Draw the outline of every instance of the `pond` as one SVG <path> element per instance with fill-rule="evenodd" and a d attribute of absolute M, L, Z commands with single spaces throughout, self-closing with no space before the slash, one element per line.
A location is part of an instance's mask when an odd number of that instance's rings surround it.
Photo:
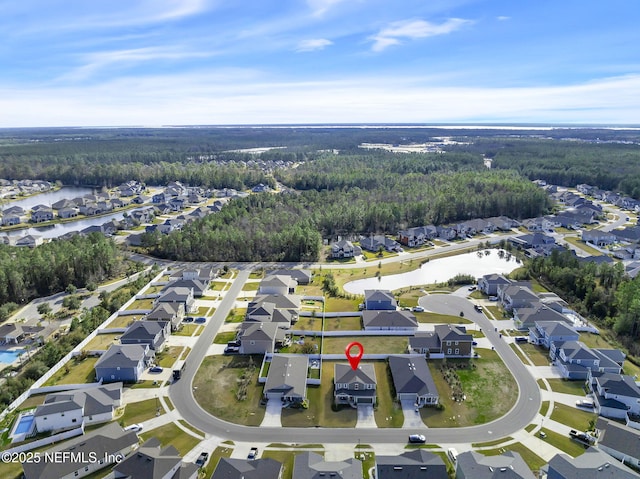
<path fill-rule="evenodd" d="M 459 274 L 468 274 L 478 278 L 484 275 L 493 273 L 508 274 L 522 264 L 514 257 L 505 252 L 501 258 L 498 250 L 483 250 L 485 251 L 467 253 L 448 257 L 431 260 L 415 270 L 406 273 L 363 279 L 349 282 L 344 285 L 345 292 L 356 294 L 364 294 L 365 290 L 373 289 L 392 290 L 414 286 L 445 282 Z"/>
<path fill-rule="evenodd" d="M 56 191 L 45 192 L 24 198 L 3 201 L 1 207 L 3 210 L 13 206 L 19 206 L 26 210 L 30 210 L 34 206 L 43 204 L 49 206 L 63 199 L 71 199 L 84 196 L 95 192 L 95 189 L 84 187 L 77 187 L 65 186 Z"/>

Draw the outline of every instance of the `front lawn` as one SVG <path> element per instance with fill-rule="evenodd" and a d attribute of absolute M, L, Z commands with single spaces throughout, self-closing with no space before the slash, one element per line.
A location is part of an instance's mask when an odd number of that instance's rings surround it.
<path fill-rule="evenodd" d="M 537 473 L 541 467 L 547 463 L 547 462 L 521 443 L 514 443 L 502 448 L 490 450 L 482 450 L 480 453 L 487 456 L 499 455 L 503 453 L 505 449 L 519 453 L 528 466 L 537 477 Z"/>
<path fill-rule="evenodd" d="M 197 331 L 196 337 L 201 333 L 203 329 L 200 325 L 196 324 L 189 323 L 185 324 L 183 323 L 178 331 L 172 333 L 173 335 L 178 336 L 183 336 L 192 337 Z"/>
<path fill-rule="evenodd" d="M 563 379 L 555 378 L 551 378 L 547 380 L 553 392 L 572 394 L 580 396 L 585 396 L 584 384 L 585 385 L 584 381 L 571 381 Z"/>
<path fill-rule="evenodd" d="M 84 359 L 75 358 L 71 360 L 53 375 L 43 386 L 49 386 L 65 384 L 72 384 L 93 383 L 95 380 L 95 372 L 94 368 L 98 358 L 94 357 L 88 357 Z"/>
<path fill-rule="evenodd" d="M 144 442 L 153 436 L 158 439 L 163 447 L 170 445 L 176 448 L 182 457 L 186 454 L 198 444 L 201 441 L 185 432 L 173 423 L 170 423 L 151 430 L 140 435 Z"/>
<path fill-rule="evenodd" d="M 518 344 L 526 356 L 532 361 L 535 366 L 548 366 L 550 362 L 549 354 L 548 350 L 538 346 L 528 343 L 518 343 Z"/>
<path fill-rule="evenodd" d="M 164 368 L 168 368 L 172 367 L 176 360 L 178 359 L 182 352 L 183 348 L 182 346 L 171 346 L 173 347 L 166 348 L 161 352 L 156 355 L 156 364 Z"/>
<path fill-rule="evenodd" d="M 328 337 L 324 338 L 323 354 L 337 354 L 344 353 L 346 346 L 350 343 L 354 341 L 361 343 L 365 351 L 365 354 L 369 353 L 374 354 L 401 354 L 406 352 L 408 347 L 408 341 L 407 337 L 401 336 L 350 336 L 346 337 Z"/>
<path fill-rule="evenodd" d="M 579 431 L 584 431 L 589 430 L 591 426 L 591 422 L 597 420 L 597 416 L 596 414 L 555 402 L 553 411 L 551 415 L 551 419 L 568 426 Z"/>
<path fill-rule="evenodd" d="M 160 413 L 164 412 L 158 398 L 153 398 L 145 400 L 126 404 L 124 414 L 118 419 L 118 423 L 122 426 L 126 426 L 139 423 L 156 417 L 156 413 L 159 407 Z"/>
<path fill-rule="evenodd" d="M 546 428 L 540 428 L 546 435 L 544 441 L 548 443 L 575 458 L 584 453 L 585 449 L 584 445 L 573 440 L 567 435 L 566 436 Z"/>
<path fill-rule="evenodd" d="M 451 389 L 439 369 L 445 360 L 429 360 L 429 366 L 440 397 L 440 403 L 444 406 L 443 410 L 432 408 L 421 408 L 421 414 L 424 421 L 429 427 L 461 427 L 487 423 L 507 413 L 515 403 L 518 395 L 518 389 L 513 377 L 495 351 L 484 349 L 476 349 L 481 354 L 479 358 L 470 360 L 464 359 L 446 360 L 447 366 L 460 367 L 475 364 L 475 369 L 471 367 L 455 370 L 461 382 L 463 392 L 466 396 L 466 400 L 456 403 L 452 398 Z"/>
<path fill-rule="evenodd" d="M 204 409 L 216 417 L 234 423 L 251 426 L 260 426 L 266 409 L 259 404 L 264 386 L 258 383 L 259 370 L 262 360 L 262 356 L 235 355 L 237 356 L 210 356 L 205 358 L 196 375 L 193 382 L 195 398 Z"/>
<path fill-rule="evenodd" d="M 213 474 L 221 458 L 229 458 L 233 451 L 233 447 L 218 446 L 214 451 L 210 453 L 209 461 L 206 466 L 203 470 L 204 474 L 204 478 L 210 478 Z"/>
<path fill-rule="evenodd" d="M 226 332 L 218 333 L 214 339 L 213 343 L 216 344 L 226 344 L 230 341 L 232 341 L 236 339 L 237 332 L 233 331 L 229 331 L 231 332 Z"/>
<path fill-rule="evenodd" d="M 404 417 L 402 409 L 399 403 L 395 399 L 393 395 L 393 382 L 390 370 L 386 361 L 373 361 L 377 383 L 376 389 L 377 393 L 377 405 L 374 412 L 376 423 L 379 428 L 391 427 L 396 428 L 402 427 L 404 422 Z"/>
<path fill-rule="evenodd" d="M 225 322 L 238 323 L 243 322 L 246 315 L 247 309 L 248 308 L 233 308 L 229 313 L 226 318 Z"/>
<path fill-rule="evenodd" d="M 242 291 L 247 292 L 251 292 L 256 291 L 259 289 L 260 283 L 259 281 L 253 281 L 251 282 L 246 282 L 243 286 L 243 287 Z"/>

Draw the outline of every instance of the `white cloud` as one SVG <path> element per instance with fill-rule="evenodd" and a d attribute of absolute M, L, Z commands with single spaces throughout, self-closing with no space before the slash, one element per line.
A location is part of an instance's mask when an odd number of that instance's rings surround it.
<path fill-rule="evenodd" d="M 506 21 L 511 19 L 511 17 L 507 16 L 500 16 L 496 17 L 498 19 L 496 20 L 502 21 Z"/>
<path fill-rule="evenodd" d="M 334 6 L 344 1 L 345 0 L 307 0 L 307 3 L 312 10 L 313 16 L 322 16 L 330 9 Z"/>
<path fill-rule="evenodd" d="M 383 29 L 371 38 L 374 42 L 372 48 L 373 51 L 381 51 L 392 45 L 400 44 L 402 39 L 412 39 L 429 37 L 448 34 L 461 28 L 470 22 L 470 20 L 455 18 L 451 18 L 440 24 L 433 23 L 423 20 L 405 20 L 391 23 L 389 26 Z"/>
<path fill-rule="evenodd" d="M 307 52 L 317 50 L 321 50 L 328 46 L 332 45 L 334 43 L 327 39 L 320 38 L 318 39 L 309 39 L 301 41 L 298 45 L 296 51 L 301 52 Z"/>

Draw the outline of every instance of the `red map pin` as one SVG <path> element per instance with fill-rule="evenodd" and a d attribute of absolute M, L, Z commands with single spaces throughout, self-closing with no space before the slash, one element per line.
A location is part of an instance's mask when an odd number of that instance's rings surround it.
<path fill-rule="evenodd" d="M 345 350 L 345 354 L 353 370 L 357 369 L 360 361 L 364 353 L 364 349 L 361 343 L 357 342 L 352 342 L 347 345 Z M 351 348 L 357 347 L 359 351 L 354 355 L 351 354 Z"/>

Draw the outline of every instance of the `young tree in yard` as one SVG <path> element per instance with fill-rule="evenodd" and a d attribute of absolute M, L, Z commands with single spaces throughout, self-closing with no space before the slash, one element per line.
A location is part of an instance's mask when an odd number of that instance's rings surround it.
<path fill-rule="evenodd" d="M 46 316 L 51 313 L 52 309 L 50 305 L 48 305 L 50 304 L 45 302 L 38 305 L 37 309 L 38 313 L 42 315 L 42 316 Z"/>

